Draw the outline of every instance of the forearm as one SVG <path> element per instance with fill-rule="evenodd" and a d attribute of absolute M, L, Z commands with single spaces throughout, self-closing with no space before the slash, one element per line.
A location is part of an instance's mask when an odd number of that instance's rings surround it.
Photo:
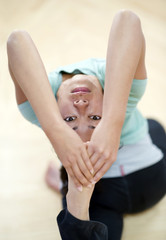
<path fill-rule="evenodd" d="M 17 82 L 22 89 L 33 109 L 44 131 L 49 135 L 49 131 L 51 131 L 51 128 L 58 128 L 61 123 L 63 122 L 60 113 L 54 96 L 50 85 L 47 76 L 44 66 L 37 50 L 33 42 L 30 37 L 26 32 L 21 31 L 13 32 L 9 38 L 7 46 L 8 50 L 9 65 L 15 78 Z"/>
<path fill-rule="evenodd" d="M 110 33 L 108 44 L 106 63 L 106 70 L 104 92 L 102 118 L 92 135 L 91 140 L 88 146 L 88 152 L 91 157 L 91 162 L 93 163 L 95 174 L 94 180 L 98 181 L 117 159 L 117 154 L 120 142 L 120 138 L 123 125 L 125 118 L 126 111 L 128 100 L 133 78 L 141 76 L 141 79 L 146 76 L 144 61 L 144 41 L 139 18 L 133 13 L 129 11 L 121 11 L 115 16 Z"/>
<path fill-rule="evenodd" d="M 127 103 L 129 94 L 131 87 L 132 81 L 134 77 L 141 54 L 142 45 L 143 41 L 143 35 L 141 30 L 140 21 L 136 15 L 128 11 L 124 11 L 117 14 L 114 19 L 110 33 L 108 45 L 106 64 L 106 69 L 105 86 L 103 106 L 103 113 L 102 118 L 107 122 L 109 126 L 112 124 L 121 128 L 123 124 L 125 116 Z"/>

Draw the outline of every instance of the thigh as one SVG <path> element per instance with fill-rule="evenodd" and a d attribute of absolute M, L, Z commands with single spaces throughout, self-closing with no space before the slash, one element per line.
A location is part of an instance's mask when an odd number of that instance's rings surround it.
<path fill-rule="evenodd" d="M 91 199 L 89 211 L 90 216 L 90 220 L 97 221 L 103 223 L 107 226 L 108 230 L 108 240 L 120 240 L 121 238 L 123 227 L 123 212 L 125 212 L 128 207 L 128 194 L 126 190 L 126 184 L 124 183 L 124 179 L 120 177 L 121 178 L 111 178 L 101 179 L 96 185 Z M 61 170 L 61 178 L 64 184 L 61 192 L 63 197 L 62 202 L 63 208 L 67 207 L 66 199 L 67 187 L 67 182 L 65 170 L 63 167 Z"/>
<path fill-rule="evenodd" d="M 108 239 L 111 240 L 120 240 L 123 228 L 123 215 L 127 210 L 129 206 L 128 195 L 128 193 L 124 179 L 125 178 L 119 177 L 117 178 L 105 178 L 100 180 L 96 185 L 91 199 L 89 213 L 90 211 L 90 219 L 104 223 L 108 228 Z"/>
<path fill-rule="evenodd" d="M 157 121 L 152 119 L 148 119 L 149 131 L 149 133 L 154 144 L 157 146 L 163 151 L 164 155 L 166 155 L 166 133 L 164 127 Z"/>
<path fill-rule="evenodd" d="M 127 212 L 129 208 L 130 203 L 129 198 L 129 194 L 127 186 L 124 177 L 118 177 L 116 178 L 104 178 L 99 181 L 95 186 L 95 188 L 91 198 L 90 205 L 91 207 L 94 206 L 98 205 L 103 207 L 104 208 L 109 208 L 122 214 Z M 62 203 L 64 209 L 66 206 L 66 196 L 68 189 L 68 185 L 66 175 L 66 171 L 63 166 L 61 169 L 61 178 L 63 185 L 62 190 L 61 188 L 62 199 Z"/>
<path fill-rule="evenodd" d="M 122 214 L 112 210 L 108 208 L 104 208 L 103 206 L 98 205 L 94 205 L 90 207 L 90 219 L 94 221 L 98 221 L 103 223 L 107 226 L 108 232 L 108 240 L 120 240 L 121 238 L 123 227 L 123 218 Z"/>
<path fill-rule="evenodd" d="M 162 160 L 155 164 L 142 170 L 136 172 L 129 175 L 125 177 L 130 195 L 131 208 L 128 213 L 134 213 L 142 211 L 147 209 L 153 206 L 158 202 L 165 196 L 166 190 L 166 165 L 164 159 L 162 159 Z"/>
<path fill-rule="evenodd" d="M 103 208 L 113 209 L 113 210 L 121 213 L 125 213 L 127 210 L 129 206 L 128 196 L 129 196 L 128 190 L 126 186 L 126 182 L 125 182 L 123 177 L 118 177 L 114 178 L 104 178 L 99 181 L 96 185 L 94 191 L 92 195 L 91 201 L 91 205 L 99 205 L 105 207 Z"/>

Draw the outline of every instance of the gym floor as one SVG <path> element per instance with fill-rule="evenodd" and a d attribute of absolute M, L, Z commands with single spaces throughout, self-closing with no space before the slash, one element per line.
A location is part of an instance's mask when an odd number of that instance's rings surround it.
<path fill-rule="evenodd" d="M 61 208 L 61 197 L 49 189 L 46 185 L 44 179 L 45 171 L 49 162 L 53 160 L 58 167 L 59 162 L 50 143 L 42 131 L 38 128 L 25 121 L 18 111 L 15 99 L 14 87 L 8 72 L 6 49 L 6 42 L 9 35 L 14 29 L 23 29 L 29 32 L 38 48 L 47 71 L 48 72 L 59 66 L 92 57 L 98 57 L 105 58 L 109 32 L 113 16 L 119 10 L 123 8 L 133 10 L 140 16 L 147 46 L 146 58 L 146 62 L 149 80 L 147 89 L 139 107 L 144 116 L 158 119 L 166 128 L 166 112 L 165 108 L 166 98 L 166 83 L 165 79 L 166 73 L 166 0 L 125 0 L 127 1 L 119 0 L 114 1 L 106 0 L 28 0 L 23 1 L 19 0 L 8 1 L 0 0 L 0 240 L 60 240 L 59 232 L 56 223 L 56 217 Z M 124 229 L 122 240 L 166 240 L 166 196 L 160 203 L 153 208 L 145 212 L 130 216 L 125 216 Z"/>

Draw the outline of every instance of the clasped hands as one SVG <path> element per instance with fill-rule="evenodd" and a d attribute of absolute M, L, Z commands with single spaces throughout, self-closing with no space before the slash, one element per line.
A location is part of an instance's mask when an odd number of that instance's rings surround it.
<path fill-rule="evenodd" d="M 74 132 L 71 128 L 71 132 L 67 127 L 62 139 L 63 143 L 59 144 L 58 152 L 57 154 L 63 165 L 75 184 L 78 190 L 82 192 L 82 187 L 87 187 L 91 188 L 93 184 L 99 181 L 102 177 L 115 161 L 117 156 L 117 152 L 119 147 L 120 136 L 120 132 L 114 127 L 110 127 L 108 128 L 107 124 L 103 124 L 102 119 L 95 129 L 93 133 L 89 142 L 83 143 L 81 139 L 76 132 Z"/>

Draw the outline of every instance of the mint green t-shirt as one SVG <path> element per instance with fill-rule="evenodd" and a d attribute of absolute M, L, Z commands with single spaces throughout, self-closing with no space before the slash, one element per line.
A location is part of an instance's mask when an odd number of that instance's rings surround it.
<path fill-rule="evenodd" d="M 122 130 L 120 142 L 120 145 L 134 144 L 144 137 L 148 131 L 148 126 L 147 121 L 141 114 L 137 108 L 137 105 L 144 93 L 148 79 L 142 80 L 133 79 L 133 80 L 128 100 L 125 119 Z M 56 99 L 57 92 L 62 82 L 62 73 L 68 73 L 77 74 L 82 73 L 88 75 L 93 75 L 97 77 L 104 90 L 106 61 L 102 59 L 91 58 L 86 60 L 58 68 L 48 74 L 49 81 L 51 85 L 54 94 Z M 40 128 L 40 124 L 31 106 L 28 101 L 26 101 L 18 106 L 22 114 L 26 119 L 32 123 L 38 125 Z"/>

